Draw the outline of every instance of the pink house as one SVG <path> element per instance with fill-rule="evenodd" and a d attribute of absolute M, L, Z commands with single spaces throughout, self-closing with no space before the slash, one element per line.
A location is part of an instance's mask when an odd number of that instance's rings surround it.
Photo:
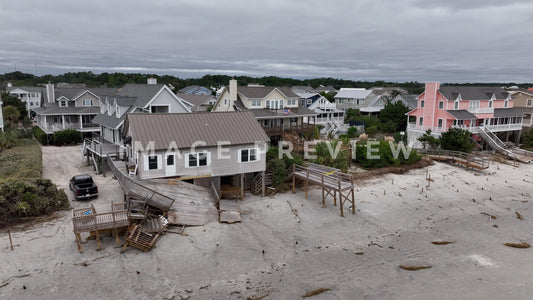
<path fill-rule="evenodd" d="M 441 85 L 437 83 L 426 83 L 424 92 L 417 97 L 418 103 L 416 108 L 408 113 L 408 122 L 407 131 L 408 141 L 411 146 L 417 147 L 421 146 L 417 139 L 429 129 L 437 137 L 451 127 L 459 127 L 469 130 L 473 133 L 476 140 L 480 140 L 487 134 L 493 134 L 504 132 L 506 140 L 515 132 L 519 135 L 522 128 L 522 110 L 513 108 L 513 98 L 504 88 L 493 86 L 463 86 Z"/>

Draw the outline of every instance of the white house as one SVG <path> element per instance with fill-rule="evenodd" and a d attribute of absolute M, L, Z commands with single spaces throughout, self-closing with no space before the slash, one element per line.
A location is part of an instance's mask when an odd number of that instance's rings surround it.
<path fill-rule="evenodd" d="M 345 112 L 341 110 L 337 109 L 336 104 L 329 101 L 328 99 L 317 93 L 305 93 L 295 93 L 300 96 L 300 106 L 306 107 L 311 110 L 318 114 L 316 118 L 316 123 L 325 126 L 321 131 L 322 134 L 336 133 L 343 132 L 347 130 L 347 126 L 344 126 L 344 116 Z M 305 118 L 304 121 L 308 121 Z"/>
<path fill-rule="evenodd" d="M 98 125 L 104 142 L 111 143 L 117 145 L 122 145 L 122 130 L 127 114 L 132 112 L 153 113 L 191 113 L 192 104 L 176 96 L 168 86 L 163 84 L 158 84 L 154 78 L 149 78 L 148 84 L 127 84 L 122 88 L 115 95 L 103 96 L 97 113 L 92 122 Z"/>
<path fill-rule="evenodd" d="M 45 93 L 45 89 L 42 87 L 27 87 L 29 86 L 13 87 L 10 82 L 5 90 L 9 93 L 16 96 L 22 101 L 26 104 L 26 108 L 28 112 L 28 116 L 31 117 L 31 110 L 36 108 L 41 107 L 43 96 Z"/>
<path fill-rule="evenodd" d="M 177 96 L 181 99 L 193 105 L 191 109 L 193 113 L 194 112 L 200 112 L 207 111 L 210 106 L 212 107 L 216 102 L 216 97 L 210 94 L 209 95 L 199 94 L 191 94 L 177 93 Z"/>
<path fill-rule="evenodd" d="M 341 110 L 345 111 L 350 108 L 355 109 L 360 109 L 364 107 L 368 106 L 368 102 L 376 96 L 372 90 L 368 90 L 363 88 L 341 88 L 338 93 L 334 96 L 337 108 Z"/>

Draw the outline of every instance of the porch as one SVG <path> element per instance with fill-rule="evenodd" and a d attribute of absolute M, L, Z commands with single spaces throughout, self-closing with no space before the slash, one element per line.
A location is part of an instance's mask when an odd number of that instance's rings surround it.
<path fill-rule="evenodd" d="M 92 123 L 92 119 L 93 119 L 95 115 L 37 115 L 37 124 L 46 134 L 51 134 L 57 131 L 69 129 L 73 129 L 82 132 L 96 132 L 100 131 L 100 127 L 98 124 Z"/>

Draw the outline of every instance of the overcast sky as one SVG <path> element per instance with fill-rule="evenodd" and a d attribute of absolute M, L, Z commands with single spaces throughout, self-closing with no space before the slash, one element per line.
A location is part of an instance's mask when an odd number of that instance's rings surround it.
<path fill-rule="evenodd" d="M 22 0 L 0 2 L 0 74 L 17 70 L 41 75 L 80 71 L 105 72 L 132 72 L 170 74 L 185 78 L 214 74 L 261 76 L 273 75 L 299 78 L 328 77 L 362 80 L 469 82 L 533 82 L 533 1 L 527 0 L 372 0 L 368 1 L 350 0 L 290 0 L 282 1 L 226 0 L 209 1 L 195 0 L 123 1 Z"/>

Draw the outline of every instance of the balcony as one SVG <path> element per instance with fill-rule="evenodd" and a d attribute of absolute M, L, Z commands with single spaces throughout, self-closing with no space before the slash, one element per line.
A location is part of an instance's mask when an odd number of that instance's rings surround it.
<path fill-rule="evenodd" d="M 300 134 L 305 133 L 314 132 L 315 128 L 316 127 L 312 124 L 298 124 L 300 125 L 283 126 L 285 125 L 263 126 L 263 130 L 267 133 L 268 136 L 272 136 L 281 135 L 283 130 L 284 131 L 288 131 L 293 130 L 297 133 Z"/>
<path fill-rule="evenodd" d="M 62 123 L 58 123 L 48 124 L 44 125 L 42 121 L 41 123 L 38 124 L 41 129 L 47 133 L 52 133 L 54 132 L 68 129 L 72 129 L 77 130 L 83 132 L 99 131 L 99 125 L 94 123 L 84 123 L 80 125 L 79 123 L 68 123 L 63 125 Z"/>
<path fill-rule="evenodd" d="M 489 125 L 485 125 L 485 128 L 493 132 L 514 131 L 522 129 L 522 123 L 515 123 L 511 124 Z M 437 133 L 446 132 L 449 128 L 442 128 L 426 126 L 420 126 L 415 123 L 408 123 L 407 130 L 410 131 L 417 131 L 424 132 L 430 129 L 432 132 Z M 480 129 L 479 130 L 479 126 L 471 126 L 458 125 L 449 127 L 464 129 L 469 131 L 473 133 L 478 133 Z"/>
<path fill-rule="evenodd" d="M 473 114 L 490 114 L 494 113 L 494 108 L 470 108 L 466 110 Z"/>

